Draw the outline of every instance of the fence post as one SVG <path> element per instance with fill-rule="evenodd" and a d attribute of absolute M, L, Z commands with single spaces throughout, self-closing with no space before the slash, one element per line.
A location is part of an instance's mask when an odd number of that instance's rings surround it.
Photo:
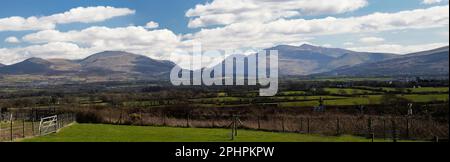
<path fill-rule="evenodd" d="M 367 134 L 368 138 L 371 138 L 372 130 L 372 117 L 369 117 L 368 120 L 368 127 Z"/>
<path fill-rule="evenodd" d="M 22 137 L 25 138 L 25 119 L 22 119 Z"/>
<path fill-rule="evenodd" d="M 258 130 L 262 129 L 261 128 L 260 121 L 260 116 L 257 117 L 258 126 Z"/>
<path fill-rule="evenodd" d="M 309 135 L 310 131 L 310 119 L 308 116 L 307 121 L 307 132 Z"/>
<path fill-rule="evenodd" d="M 386 122 L 384 118 L 383 119 L 383 137 L 385 141 L 386 139 Z"/>
<path fill-rule="evenodd" d="M 231 140 L 234 140 L 235 130 L 235 121 L 234 114 L 232 118 L 231 128 L 232 132 L 231 130 Z"/>
<path fill-rule="evenodd" d="M 284 119 L 285 121 L 284 116 L 281 117 L 281 121 L 282 123 L 281 124 L 282 128 L 282 132 L 285 132 L 285 123 Z"/>
<path fill-rule="evenodd" d="M 302 133 L 303 131 L 303 118 L 301 116 L 300 121 L 300 131 L 298 132 Z"/>
<path fill-rule="evenodd" d="M 406 137 L 408 140 L 410 135 L 409 134 L 410 129 L 409 131 L 410 128 L 409 127 L 410 123 L 409 125 L 410 120 L 409 122 L 409 117 L 407 117 L 406 120 Z"/>
<path fill-rule="evenodd" d="M 238 136 L 238 131 L 237 128 L 238 130 L 237 126 L 238 128 L 237 121 L 238 123 L 238 118 L 236 115 L 234 118 L 234 126 L 235 132 L 235 136 Z"/>
<path fill-rule="evenodd" d="M 140 116 L 139 114 L 140 120 L 140 125 L 143 126 L 144 125 L 143 122 L 144 124 L 143 119 L 143 117 L 142 113 L 143 115 L 142 110 L 143 109 L 139 109 Z"/>
<path fill-rule="evenodd" d="M 10 124 L 10 140 L 13 141 L 13 126 L 12 115 L 11 113 Z"/>
<path fill-rule="evenodd" d="M 337 127 L 336 131 L 336 135 L 339 136 L 340 134 L 340 120 L 338 116 L 337 121 L 336 129 Z"/>
<path fill-rule="evenodd" d="M 393 142 L 397 142 L 397 131 L 395 119 L 392 119 L 392 127 L 393 131 L 392 129 L 392 134 Z"/>
<path fill-rule="evenodd" d="M 60 115 L 56 115 L 56 120 L 55 129 L 55 133 L 59 128 L 58 129 L 59 126 L 59 118 L 58 120 L 59 116 Z"/>

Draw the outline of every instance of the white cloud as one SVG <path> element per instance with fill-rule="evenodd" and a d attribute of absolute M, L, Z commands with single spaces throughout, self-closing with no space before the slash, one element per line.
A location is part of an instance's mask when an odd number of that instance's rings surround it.
<path fill-rule="evenodd" d="M 5 42 L 10 43 L 20 43 L 20 40 L 16 37 L 9 37 L 5 39 Z"/>
<path fill-rule="evenodd" d="M 15 31 L 34 30 L 38 30 L 51 29 L 55 28 L 55 24 L 51 22 L 41 21 L 39 18 L 35 17 L 30 17 L 26 18 L 14 16 L 15 17 L 1 18 L 0 21 L 0 32 L 3 31 Z"/>
<path fill-rule="evenodd" d="M 15 53 L 20 57 L 13 59 L 6 59 L 12 61 L 19 61 L 29 56 L 33 56 L 45 58 L 49 58 L 51 56 L 53 58 L 82 58 L 91 54 L 108 50 L 114 50 L 125 51 L 144 55 L 158 59 L 167 59 L 168 55 L 180 46 L 180 37 L 176 35 L 171 31 L 166 29 L 154 30 L 148 30 L 144 27 L 138 26 L 132 26 L 115 28 L 101 27 L 94 26 L 80 31 L 76 30 L 65 32 L 54 30 L 46 30 L 26 35 L 21 39 L 25 42 L 35 44 L 44 44 L 37 46 L 31 46 L 23 48 L 19 48 L 8 50 L 8 53 Z M 64 51 L 52 52 L 58 45 L 63 47 Z M 49 55 L 45 55 L 44 53 L 53 53 Z M 27 53 L 26 51 L 36 51 Z"/>
<path fill-rule="evenodd" d="M 330 17 L 319 19 L 306 20 L 304 19 L 290 19 L 292 20 L 281 19 L 265 23 L 256 21 L 235 23 L 226 26 L 209 29 L 203 29 L 196 33 L 183 36 L 187 40 L 195 40 L 203 43 L 209 49 L 223 49 L 224 47 L 233 49 L 246 48 L 264 48 L 269 47 L 275 44 L 289 44 L 297 42 L 307 41 L 311 37 L 322 35 L 329 35 L 355 33 L 366 33 L 404 29 L 423 29 L 437 27 L 448 26 L 449 22 L 449 6 L 438 6 L 425 9 L 421 9 L 405 11 L 394 13 L 376 13 L 364 16 L 357 17 L 339 18 Z"/>
<path fill-rule="evenodd" d="M 353 11 L 364 7 L 369 3 L 365 0 L 332 0 L 334 1 L 326 0 L 215 0 L 210 3 L 196 5 L 196 7 L 191 9 L 186 12 L 186 16 L 191 18 L 188 26 L 192 28 L 203 27 L 214 25 L 226 25 L 234 23 L 249 21 L 259 21 L 263 22 L 272 21 L 281 18 L 287 18 L 304 15 L 338 14 Z"/>
<path fill-rule="evenodd" d="M 21 48 L 22 47 L 16 48 L 0 48 L 0 63 L 7 64 L 15 63 L 22 61 L 31 57 L 50 58 L 60 58 L 75 59 L 87 56 L 89 52 L 87 49 L 80 48 L 78 45 L 70 43 L 62 42 L 53 42 L 48 44 L 40 45 L 33 45 Z"/>
<path fill-rule="evenodd" d="M 421 3 L 426 4 L 434 4 L 442 2 L 444 0 L 423 0 L 423 2 Z"/>
<path fill-rule="evenodd" d="M 308 42 L 316 36 L 356 33 L 363 33 L 363 35 L 369 35 L 375 32 L 405 29 L 424 29 L 449 26 L 449 6 L 437 6 L 425 9 L 410 10 L 393 13 L 375 13 L 363 16 L 340 18 L 331 17 L 315 19 L 302 19 L 291 16 L 297 14 L 339 13 L 351 11 L 358 8 L 338 7 L 338 9 L 332 7 L 313 10 L 312 8 L 306 9 L 293 6 L 284 10 L 293 12 L 291 14 L 276 12 L 281 9 L 274 9 L 266 10 L 268 17 L 261 17 L 262 22 L 252 17 L 259 17 L 260 10 L 243 10 L 248 8 L 252 9 L 252 5 L 236 3 L 234 7 L 229 8 L 215 7 L 211 4 L 199 5 L 186 14 L 195 20 L 211 14 L 214 20 L 218 14 L 237 12 L 240 19 L 234 19 L 232 15 L 228 21 L 227 14 L 222 15 L 227 22 L 225 26 L 202 29 L 198 32 L 178 36 L 173 32 L 167 29 L 148 30 L 150 26 L 155 28 L 154 24 L 143 26 L 133 26 L 113 28 L 96 26 L 81 30 L 62 32 L 54 29 L 54 23 L 43 25 L 45 22 L 39 22 L 42 18 L 35 17 L 23 22 L 44 26 L 39 27 L 41 31 L 23 36 L 20 41 L 37 45 L 7 49 L 0 49 L 0 62 L 11 64 L 31 56 L 46 58 L 81 58 L 94 53 L 109 50 L 121 50 L 144 55 L 158 59 L 168 59 L 170 53 L 178 50 L 190 51 L 193 42 L 200 42 L 203 46 L 203 50 L 256 49 L 266 48 L 281 44 L 298 44 L 302 42 Z M 384 52 L 408 53 L 443 46 L 443 42 L 434 44 L 416 45 L 381 44 L 366 44 L 362 47 L 354 48 L 354 50 Z M 262 0 L 262 3 L 272 4 L 277 2 L 283 4 L 277 8 L 289 7 L 283 3 L 297 3 L 292 0 Z M 68 16 L 72 19 L 65 21 L 61 20 L 59 16 L 54 16 L 51 21 L 61 23 L 75 22 L 78 16 Z M 339 1 L 349 3 L 340 5 L 347 6 L 353 1 Z M 355 47 L 353 43 L 344 43 L 344 45 Z M 334 4 L 336 1 L 328 1 L 324 4 Z M 186 56 L 177 56 L 185 62 Z M 248 2 L 251 0 L 243 0 L 237 2 Z M 32 25 L 26 26 L 20 27 L 37 27 Z M 316 3 L 311 1 L 312 6 Z M 220 3 L 227 3 L 225 0 Z M 0 32 L 2 26 L 0 22 Z"/>
<path fill-rule="evenodd" d="M 443 43 L 439 43 L 419 44 L 410 45 L 392 44 L 383 44 L 371 46 L 349 48 L 350 50 L 366 52 L 375 52 L 388 53 L 405 54 L 422 51 L 438 48 L 449 45 L 448 42 L 441 42 Z"/>
<path fill-rule="evenodd" d="M 385 41 L 384 38 L 376 37 L 363 37 L 365 38 L 361 38 L 360 41 L 361 42 L 367 44 L 377 44 L 381 43 Z"/>
<path fill-rule="evenodd" d="M 0 31 L 13 31 L 36 30 L 41 30 L 54 29 L 57 24 L 65 24 L 78 22 L 83 23 L 88 23 L 99 22 L 107 20 L 115 17 L 128 15 L 136 13 L 135 11 L 127 8 L 117 8 L 106 6 L 99 6 L 95 7 L 80 7 L 72 9 L 66 12 L 42 17 L 36 17 L 34 16 L 26 18 L 15 16 L 14 17 L 0 18 Z"/>
<path fill-rule="evenodd" d="M 159 27 L 159 23 L 152 21 L 151 21 L 147 23 L 145 27 L 148 29 L 154 29 Z"/>
<path fill-rule="evenodd" d="M 345 46 L 353 46 L 355 44 L 352 42 L 346 42 L 342 44 Z"/>

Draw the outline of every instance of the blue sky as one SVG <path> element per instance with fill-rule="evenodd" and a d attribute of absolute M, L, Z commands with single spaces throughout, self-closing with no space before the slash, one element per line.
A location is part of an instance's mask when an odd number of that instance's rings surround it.
<path fill-rule="evenodd" d="M 191 41 L 199 41 L 208 49 L 234 49 L 265 48 L 272 45 L 283 44 L 297 45 L 307 43 L 324 46 L 345 48 L 364 51 L 392 52 L 401 54 L 448 44 L 448 17 L 441 15 L 440 20 L 432 20 L 441 25 L 433 26 L 434 22 L 425 22 L 421 24 L 416 20 L 433 13 L 448 13 L 448 1 L 444 0 L 426 4 L 421 0 L 336 0 L 346 2 L 347 6 L 336 3 L 339 7 L 322 8 L 320 4 L 300 4 L 293 8 L 287 3 L 272 3 L 265 5 L 242 3 L 243 8 L 256 6 L 265 9 L 266 17 L 261 18 L 248 16 L 262 14 L 255 11 L 240 15 L 243 11 L 235 10 L 231 5 L 227 6 L 217 0 L 38 0 L 9 0 L 0 2 L 0 63 L 9 64 L 20 61 L 32 56 L 48 58 L 78 58 L 86 56 L 90 53 L 105 50 L 113 44 L 120 44 L 112 49 L 132 51 L 155 58 L 167 59 L 166 52 L 183 49 Z M 19 17 L 26 19 L 30 17 L 45 17 L 69 11 L 74 8 L 85 7 L 109 6 L 115 9 L 126 9 L 134 13 L 123 13 L 99 20 L 93 20 L 87 23 L 77 19 L 62 23 L 57 21 L 68 21 L 61 18 L 48 22 L 55 27 L 46 27 L 35 29 L 29 25 L 21 30 L 12 30 L 8 18 Z M 323 25 L 312 25 L 306 29 L 298 28 L 292 28 L 290 24 L 310 25 L 306 22 L 295 20 L 322 20 L 331 17 L 338 19 L 345 19 L 362 17 L 379 13 L 386 13 L 393 14 L 411 11 L 411 15 L 417 13 L 417 19 L 405 17 L 405 20 L 393 20 L 373 30 L 367 31 L 363 29 L 357 32 L 346 30 L 335 32 L 326 30 L 324 26 L 330 25 L 328 21 L 321 22 Z M 101 36 L 93 38 L 91 42 L 84 42 L 78 38 L 90 34 L 84 30 L 91 28 L 93 32 L 99 30 L 103 32 L 116 32 L 124 36 L 115 40 L 105 40 Z M 247 26 L 261 26 L 266 25 L 253 31 L 265 31 L 266 40 L 260 42 L 260 37 L 245 36 L 253 30 Z M 38 37 L 37 33 L 50 30 L 57 33 L 54 38 Z M 156 22 L 159 26 L 153 29 L 145 28 L 146 23 L 151 21 Z M 270 24 L 281 24 L 287 25 L 276 29 Z M 431 11 L 433 7 L 447 7 L 447 11 L 442 11 L 442 8 Z M 425 13 L 413 11 L 418 9 L 430 10 Z M 152 50 L 144 50 L 141 44 L 145 44 Z M 408 22 L 401 26 L 391 22 Z M 195 5 L 200 5 L 210 10 L 203 10 Z M 299 11 L 294 16 L 291 12 L 283 12 L 288 11 Z M 6 26 L 2 30 L 2 19 Z M 138 42 L 145 39 L 154 39 L 149 41 Z M 191 8 L 192 11 L 190 17 L 188 12 Z M 77 32 L 68 34 L 69 30 Z M 106 27 L 101 29 L 91 27 Z M 384 22 L 377 17 L 377 21 Z M 112 14 L 109 11 L 103 14 Z M 319 26 L 321 29 L 312 29 Z M 332 28 L 340 28 L 340 25 Z M 137 28 L 126 28 L 132 26 Z M 198 20 L 196 25 L 194 20 Z M 167 46 L 161 44 L 171 44 Z M 59 51 L 55 49 L 65 49 Z M 44 51 L 55 48 L 54 50 Z M 342 28 L 346 27 L 345 23 Z"/>

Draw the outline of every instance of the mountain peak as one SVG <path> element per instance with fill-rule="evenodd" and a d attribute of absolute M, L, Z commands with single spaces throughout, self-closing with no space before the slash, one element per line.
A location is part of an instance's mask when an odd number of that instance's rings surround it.
<path fill-rule="evenodd" d="M 305 49 L 316 48 L 320 48 L 320 47 L 308 44 L 303 44 L 299 46 L 300 48 Z"/>
<path fill-rule="evenodd" d="M 92 55 L 90 56 L 104 56 L 102 57 L 109 56 L 118 56 L 131 55 L 135 55 L 137 54 L 128 53 L 130 52 L 120 51 L 102 51 L 104 52 L 100 52 Z"/>
<path fill-rule="evenodd" d="M 23 61 L 24 62 L 26 62 L 38 64 L 49 64 L 50 62 L 44 59 L 35 57 L 30 57 L 32 58 L 29 58 Z"/>

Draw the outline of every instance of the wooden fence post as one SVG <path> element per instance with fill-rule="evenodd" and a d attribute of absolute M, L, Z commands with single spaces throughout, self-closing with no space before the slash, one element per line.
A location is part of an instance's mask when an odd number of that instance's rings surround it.
<path fill-rule="evenodd" d="M 285 121 L 284 117 L 285 116 L 281 117 L 281 121 L 282 123 L 281 124 L 282 128 L 282 132 L 285 132 L 285 123 L 284 119 Z"/>
<path fill-rule="evenodd" d="M 385 141 L 386 139 L 386 122 L 384 118 L 383 119 L 383 137 Z"/>
<path fill-rule="evenodd" d="M 143 126 L 143 120 L 142 111 L 143 110 L 139 109 L 139 115 L 140 121 L 140 125 Z"/>
<path fill-rule="evenodd" d="M 392 119 L 392 127 L 393 131 L 392 129 L 392 134 L 393 142 L 397 142 L 397 131 L 395 119 Z"/>
<path fill-rule="evenodd" d="M 11 113 L 10 126 L 10 140 L 13 141 L 13 126 L 12 115 Z"/>
<path fill-rule="evenodd" d="M 439 142 L 439 137 L 437 136 L 434 137 L 434 142 Z"/>
<path fill-rule="evenodd" d="M 338 116 L 336 123 L 337 121 L 336 128 L 336 135 L 339 136 L 340 134 L 340 120 Z"/>
<path fill-rule="evenodd" d="M 238 136 L 238 128 L 237 121 L 238 123 L 238 118 L 236 115 L 234 118 L 234 126 L 235 132 L 235 136 Z"/>
<path fill-rule="evenodd" d="M 301 116 L 300 121 L 300 131 L 298 132 L 303 132 L 303 118 Z"/>
<path fill-rule="evenodd" d="M 261 128 L 260 121 L 260 116 L 257 117 L 258 126 L 258 130 L 262 129 Z"/>
<path fill-rule="evenodd" d="M 22 122 L 22 137 L 25 138 L 25 120 L 23 117 Z"/>
<path fill-rule="evenodd" d="M 407 117 L 406 120 L 406 138 L 409 139 L 410 129 L 409 131 L 410 128 L 409 127 L 410 123 L 409 125 L 410 120 L 409 122 L 409 117 Z"/>
<path fill-rule="evenodd" d="M 231 133 L 231 140 L 234 140 L 235 133 L 237 136 L 237 132 L 235 132 L 236 130 L 235 131 L 236 126 L 235 117 L 233 114 L 232 118 L 231 129 L 232 130 Z"/>
<path fill-rule="evenodd" d="M 308 116 L 307 121 L 307 133 L 310 134 L 310 119 Z"/>
<path fill-rule="evenodd" d="M 369 117 L 367 121 L 368 122 L 367 125 L 368 123 L 367 137 L 370 138 L 371 138 L 372 130 L 372 117 Z"/>

